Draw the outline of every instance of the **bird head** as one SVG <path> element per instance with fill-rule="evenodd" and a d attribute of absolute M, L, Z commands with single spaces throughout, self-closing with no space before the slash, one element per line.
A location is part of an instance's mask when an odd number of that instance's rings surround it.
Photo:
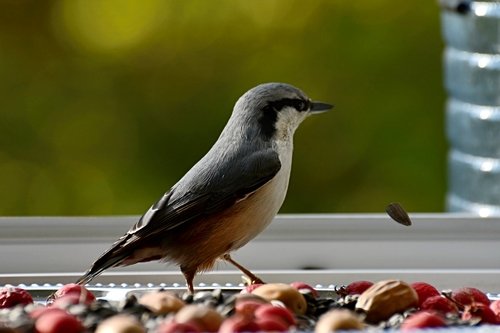
<path fill-rule="evenodd" d="M 332 105 L 311 100 L 306 94 L 299 89 L 291 85 L 283 83 L 266 83 L 257 86 L 246 92 L 237 102 L 234 108 L 231 121 L 248 130 L 250 130 L 264 140 L 277 139 L 285 139 L 292 136 L 302 121 L 310 115 L 320 113 L 332 109 Z"/>

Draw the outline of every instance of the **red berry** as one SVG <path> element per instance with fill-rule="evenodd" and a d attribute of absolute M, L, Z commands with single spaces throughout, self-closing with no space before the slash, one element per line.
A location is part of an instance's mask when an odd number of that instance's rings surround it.
<path fill-rule="evenodd" d="M 440 292 L 433 286 L 425 282 L 415 282 L 411 284 L 411 286 L 415 291 L 417 293 L 419 300 L 419 307 L 422 307 L 422 305 L 425 301 L 427 298 L 440 295 Z"/>
<path fill-rule="evenodd" d="M 253 293 L 251 292 L 264 284 L 256 283 L 254 284 L 252 284 L 245 286 L 245 288 L 241 290 L 241 293 L 245 294 L 249 293 Z"/>
<path fill-rule="evenodd" d="M 424 311 L 420 311 L 410 316 L 404 320 L 401 326 L 401 331 L 408 331 L 416 329 L 428 328 L 435 327 L 442 327 L 446 326 L 445 320 L 442 317 L 435 313 Z"/>
<path fill-rule="evenodd" d="M 456 305 L 451 301 L 445 297 L 441 296 L 431 296 L 426 299 L 420 306 L 421 310 L 436 311 L 444 314 L 449 313 L 458 313 L 458 309 Z"/>
<path fill-rule="evenodd" d="M 66 313 L 66 311 L 62 309 L 56 307 L 50 306 L 41 306 L 33 309 L 29 314 L 30 317 L 36 320 L 37 319 L 42 315 L 49 312 L 53 312 Z"/>
<path fill-rule="evenodd" d="M 465 309 L 462 315 L 462 320 L 469 320 L 475 318 L 481 318 L 481 323 L 488 324 L 498 324 L 499 322 L 495 313 L 490 309 L 488 305 L 481 303 L 474 303 L 465 306 Z"/>
<path fill-rule="evenodd" d="M 473 303 L 482 303 L 488 305 L 491 303 L 487 296 L 483 292 L 478 289 L 470 287 L 465 287 L 459 289 L 453 290 L 452 295 L 452 299 L 463 306 L 472 304 Z"/>
<path fill-rule="evenodd" d="M 73 283 L 69 284 L 66 284 L 55 292 L 54 296 L 55 300 L 63 297 L 69 294 L 76 294 L 78 299 L 76 302 L 76 298 L 73 297 L 74 304 L 80 303 L 85 304 L 90 304 L 96 299 L 92 292 L 91 293 L 88 289 L 81 285 Z"/>
<path fill-rule="evenodd" d="M 491 301 L 490 308 L 496 315 L 497 317 L 497 319 L 500 323 L 500 299 L 498 300 L 496 300 L 492 302 Z"/>
<path fill-rule="evenodd" d="M 236 300 L 235 307 L 235 312 L 246 316 L 253 317 L 255 310 L 264 304 L 270 304 L 265 301 L 266 300 L 250 299 L 245 299 L 241 300 Z"/>
<path fill-rule="evenodd" d="M 291 286 L 300 291 L 304 291 L 309 292 L 312 296 L 316 298 L 320 296 L 319 295 L 317 291 L 311 286 L 305 282 L 297 281 L 295 282 L 290 283 Z"/>
<path fill-rule="evenodd" d="M 271 318 L 275 317 L 279 319 L 289 327 L 295 325 L 296 321 L 291 311 L 286 308 L 269 304 L 265 304 L 267 305 L 262 305 L 256 309 L 255 314 L 256 319 Z"/>
<path fill-rule="evenodd" d="M 65 295 L 55 299 L 52 305 L 60 308 L 65 309 L 69 306 L 75 304 L 88 304 L 92 303 L 92 300 L 90 300 L 83 295 L 85 294 L 80 294 L 76 293 L 71 293 L 65 294 Z"/>
<path fill-rule="evenodd" d="M 217 333 L 250 332 L 259 332 L 260 328 L 258 324 L 252 319 L 242 315 L 237 314 L 224 320 L 219 329 Z"/>
<path fill-rule="evenodd" d="M 40 315 L 35 322 L 35 328 L 37 333 L 78 333 L 83 332 L 84 328 L 80 321 L 78 319 L 62 310 L 60 311 L 48 311 Z"/>
<path fill-rule="evenodd" d="M 158 333 L 200 333 L 201 331 L 196 325 L 189 323 L 178 323 L 174 321 L 169 321 L 171 322 L 166 322 L 160 325 L 155 332 Z"/>
<path fill-rule="evenodd" d="M 259 327 L 259 331 L 268 332 L 288 332 L 289 330 L 289 326 L 282 320 L 278 318 L 273 316 L 274 317 L 270 317 L 260 318 L 256 319 L 256 322 Z"/>
<path fill-rule="evenodd" d="M 359 280 L 361 281 L 356 281 L 351 283 L 345 288 L 348 295 L 359 295 L 361 294 L 366 290 L 373 285 L 373 282 L 369 281 Z"/>
<path fill-rule="evenodd" d="M 21 288 L 13 287 L 3 287 L 0 291 L 0 308 L 9 308 L 13 307 L 17 305 L 25 305 L 33 303 L 32 296 L 25 290 Z"/>

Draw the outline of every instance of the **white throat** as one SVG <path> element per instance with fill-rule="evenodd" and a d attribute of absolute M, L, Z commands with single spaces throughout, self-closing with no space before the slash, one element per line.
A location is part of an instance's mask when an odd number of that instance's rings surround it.
<path fill-rule="evenodd" d="M 290 144 L 292 144 L 293 138 L 295 131 L 303 120 L 306 118 L 307 114 L 304 112 L 297 112 L 294 108 L 286 107 L 279 112 L 277 120 L 275 125 L 276 129 L 275 140 L 280 141 L 290 141 Z"/>

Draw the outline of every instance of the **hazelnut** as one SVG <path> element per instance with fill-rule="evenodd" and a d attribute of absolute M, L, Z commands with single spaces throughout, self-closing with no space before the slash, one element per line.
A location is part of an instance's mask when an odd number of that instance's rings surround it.
<path fill-rule="evenodd" d="M 315 333 L 325 333 L 342 330 L 362 330 L 364 326 L 362 322 L 358 316 L 350 310 L 344 309 L 335 309 L 326 313 L 320 317 L 316 325 L 315 329 Z"/>
<path fill-rule="evenodd" d="M 161 291 L 159 292 L 149 292 L 145 294 L 140 298 L 138 302 L 143 305 L 147 307 L 156 314 L 163 314 L 174 313 L 178 312 L 186 304 L 173 293 L 168 291 Z"/>
<path fill-rule="evenodd" d="M 178 323 L 193 323 L 199 327 L 201 331 L 208 332 L 217 332 L 223 320 L 222 316 L 215 310 L 205 305 L 201 304 L 194 304 L 190 305 L 187 305 L 180 309 L 175 316 L 175 321 Z"/>
<path fill-rule="evenodd" d="M 144 327 L 138 322 L 136 318 L 131 315 L 119 314 L 106 319 L 99 324 L 96 329 L 95 333 L 145 333 L 146 331 Z"/>
<path fill-rule="evenodd" d="M 287 284 L 281 283 L 268 283 L 270 284 L 265 284 L 256 289 L 252 291 L 252 294 L 259 296 L 269 301 L 277 300 L 282 302 L 285 306 L 295 314 L 302 315 L 306 313 L 307 307 L 307 303 L 304 297 L 298 290 L 291 286 Z"/>
<path fill-rule="evenodd" d="M 365 320 L 370 323 L 377 323 L 388 318 L 395 313 L 402 312 L 418 305 L 418 296 L 412 287 L 408 283 L 398 280 L 384 280 L 376 283 L 362 293 L 359 297 L 356 304 L 356 310 L 362 310 L 366 315 Z"/>

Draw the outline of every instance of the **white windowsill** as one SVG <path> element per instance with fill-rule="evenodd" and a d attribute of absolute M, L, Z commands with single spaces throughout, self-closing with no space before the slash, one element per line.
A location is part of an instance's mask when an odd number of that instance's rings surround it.
<path fill-rule="evenodd" d="M 500 291 L 500 219 L 457 214 L 412 214 L 413 225 L 409 227 L 400 226 L 384 214 L 324 214 L 320 215 L 279 215 L 265 232 L 234 254 L 234 258 L 269 280 L 290 279 L 301 279 L 320 284 L 340 284 L 359 279 L 403 278 L 409 280 L 427 280 L 442 288 L 449 288 L 473 284 L 491 291 Z M 0 217 L 0 285 L 8 283 L 34 283 L 37 278 L 49 283 L 74 281 L 75 276 L 86 270 L 93 260 L 137 220 L 137 216 L 112 217 Z M 148 263 L 112 270 L 95 281 L 108 283 L 113 279 L 118 283 L 150 282 L 155 283 L 160 280 L 166 283 L 183 282 L 176 266 L 159 263 Z M 198 276 L 197 282 L 239 282 L 239 273 L 232 271 L 232 267 L 221 263 L 217 272 Z M 306 266 L 315 270 L 303 270 Z"/>

